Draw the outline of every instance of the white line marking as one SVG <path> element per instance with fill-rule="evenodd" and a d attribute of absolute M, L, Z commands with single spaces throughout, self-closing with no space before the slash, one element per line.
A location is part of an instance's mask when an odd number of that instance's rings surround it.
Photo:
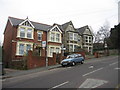
<path fill-rule="evenodd" d="M 114 68 L 118 70 L 120 69 L 120 68 Z"/>
<path fill-rule="evenodd" d="M 115 62 L 110 64 L 108 65 L 111 66 L 118 63 L 119 62 Z"/>
<path fill-rule="evenodd" d="M 93 73 L 102 69 L 104 68 L 100 68 L 98 69 L 93 71 L 85 74 L 82 76 L 85 76 Z"/>
<path fill-rule="evenodd" d="M 69 81 L 67 81 L 63 83 L 55 86 L 50 89 L 49 90 L 59 87 L 65 84 L 69 83 Z"/>
<path fill-rule="evenodd" d="M 91 79 L 89 78 L 87 79 L 83 82 L 79 88 L 95 88 L 104 84 L 108 82 L 108 81 L 96 79 Z"/>

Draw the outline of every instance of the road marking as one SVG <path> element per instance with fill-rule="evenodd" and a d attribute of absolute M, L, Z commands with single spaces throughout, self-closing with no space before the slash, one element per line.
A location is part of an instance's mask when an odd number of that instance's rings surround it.
<path fill-rule="evenodd" d="M 90 79 L 90 78 L 86 80 L 81 84 L 82 85 L 78 88 L 95 88 L 104 84 L 108 82 L 108 81 L 96 79 Z"/>
<path fill-rule="evenodd" d="M 59 87 L 68 83 L 70 82 L 68 81 L 65 82 L 55 86 L 50 89 L 47 90 L 51 90 L 55 88 Z"/>
<path fill-rule="evenodd" d="M 118 63 L 119 62 L 115 62 L 110 64 L 108 65 L 111 66 Z"/>
<path fill-rule="evenodd" d="M 104 68 L 100 68 L 98 69 L 93 71 L 85 74 L 81 76 L 86 76 L 93 73 L 102 69 Z"/>
<path fill-rule="evenodd" d="M 116 67 L 118 68 L 114 68 L 118 70 L 120 69 L 120 68 Z"/>

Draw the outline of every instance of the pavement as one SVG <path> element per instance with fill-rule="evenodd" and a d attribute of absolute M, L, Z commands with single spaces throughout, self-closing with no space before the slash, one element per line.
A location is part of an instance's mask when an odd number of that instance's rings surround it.
<path fill-rule="evenodd" d="M 1 76 L 0 77 L 2 77 L 2 80 L 3 79 L 15 77 L 17 76 L 29 74 L 39 72 L 52 69 L 57 68 L 62 66 L 60 64 L 56 64 L 58 65 L 54 65 L 45 67 L 36 68 L 28 70 L 18 70 L 6 68 L 4 69 L 5 73 L 3 76 Z M 105 58 L 107 57 L 102 57 L 98 58 L 94 58 L 85 60 L 85 62 L 93 61 L 97 61 Z M 110 57 L 114 57 L 112 56 L 107 56 Z"/>
<path fill-rule="evenodd" d="M 5 68 L 4 71 L 5 69 L 5 73 L 2 77 L 2 79 L 16 77 L 17 76 L 29 74 L 43 71 L 52 69 L 62 66 L 60 64 L 56 64 L 58 65 L 54 65 L 45 67 L 36 68 L 28 70 L 18 70 Z"/>

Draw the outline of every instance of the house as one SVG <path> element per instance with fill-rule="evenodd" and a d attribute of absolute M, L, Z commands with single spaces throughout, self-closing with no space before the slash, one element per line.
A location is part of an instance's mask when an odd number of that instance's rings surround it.
<path fill-rule="evenodd" d="M 63 31 L 63 38 L 64 36 L 63 41 L 63 45 L 65 49 L 66 47 L 65 53 L 70 52 L 77 52 L 83 49 L 88 52 L 92 54 L 93 52 L 93 36 L 92 29 L 91 27 L 87 25 L 80 28 L 75 28 L 72 22 L 73 21 L 69 21 L 69 22 L 62 24 L 61 27 Z"/>
<path fill-rule="evenodd" d="M 34 55 L 40 56 L 41 58 L 44 57 L 44 64 L 40 66 L 44 66 L 47 61 L 47 56 L 48 58 L 49 65 L 57 63 L 56 62 L 56 58 L 54 54 L 53 53 L 59 54 L 63 53 L 63 51 L 66 53 L 72 53 L 77 52 L 81 49 L 84 49 L 92 54 L 93 50 L 93 35 L 91 27 L 89 25 L 76 29 L 73 24 L 72 21 L 67 22 L 61 25 L 54 23 L 53 25 L 49 25 L 31 21 L 28 18 L 24 19 L 20 19 L 12 17 L 8 17 L 8 19 L 4 33 L 3 52 L 3 57 L 5 65 L 6 66 L 12 65 L 13 62 L 18 61 L 19 61 L 30 53 L 27 52 L 30 50 L 32 51 Z M 33 60 L 31 58 L 35 58 L 31 56 L 28 62 L 28 66 L 31 68 L 38 66 L 38 62 L 40 63 L 39 59 Z M 33 62 L 35 62 L 34 64 L 33 66 Z M 59 60 L 61 58 L 60 56 Z M 57 61 L 60 62 L 60 60 Z M 53 59 L 54 57 L 54 61 Z M 64 47 L 64 50 L 63 49 Z"/>
<path fill-rule="evenodd" d="M 53 52 L 61 53 L 62 35 L 62 30 L 56 25 L 55 24 L 51 26 L 51 25 L 44 24 L 36 22 L 30 21 L 28 18 L 24 19 L 20 19 L 12 17 L 8 17 L 8 19 L 4 33 L 4 41 L 3 45 L 4 57 L 3 55 L 5 65 L 11 65 L 9 64 L 13 62 L 11 61 L 16 61 L 20 59 L 26 55 L 29 49 L 30 50 L 35 51 L 37 55 L 45 57 L 52 57 Z"/>
<path fill-rule="evenodd" d="M 77 30 L 81 36 L 82 38 L 82 48 L 88 52 L 90 52 L 92 55 L 93 51 L 93 37 L 92 28 L 90 26 L 86 25 L 87 26 L 84 26 L 80 28 L 77 29 Z"/>
<path fill-rule="evenodd" d="M 63 40 L 63 44 L 65 49 L 66 47 L 65 53 L 70 52 L 75 52 L 77 48 L 78 47 L 82 47 L 81 41 L 82 43 L 81 34 L 80 36 L 77 30 L 76 30 L 72 22 L 73 21 L 70 21 L 61 25 L 63 30 L 63 34 L 64 32 L 63 37 L 64 37 Z"/>

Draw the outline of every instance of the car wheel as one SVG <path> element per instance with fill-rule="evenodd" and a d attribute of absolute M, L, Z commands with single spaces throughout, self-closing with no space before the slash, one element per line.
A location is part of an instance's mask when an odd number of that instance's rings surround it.
<path fill-rule="evenodd" d="M 85 62 L 82 60 L 81 63 L 82 64 Z"/>
<path fill-rule="evenodd" d="M 76 65 L 75 64 L 75 62 L 72 62 L 72 66 Z"/>
<path fill-rule="evenodd" d="M 66 66 L 62 64 L 62 67 L 64 67 Z"/>

